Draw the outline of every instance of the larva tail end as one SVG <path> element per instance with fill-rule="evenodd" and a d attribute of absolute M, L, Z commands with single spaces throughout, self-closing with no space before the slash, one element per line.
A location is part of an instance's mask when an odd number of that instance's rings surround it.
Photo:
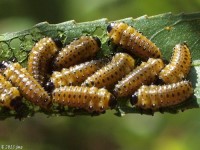
<path fill-rule="evenodd" d="M 53 82 L 49 81 L 48 81 L 45 86 L 45 90 L 50 93 L 54 90 L 55 87 Z"/>
<path fill-rule="evenodd" d="M 138 101 L 138 94 L 136 93 L 132 95 L 130 101 L 132 105 L 135 105 Z"/>
<path fill-rule="evenodd" d="M 107 27 L 107 32 L 110 33 L 113 28 L 114 24 L 112 23 L 110 23 Z"/>
<path fill-rule="evenodd" d="M 93 37 L 93 38 L 96 42 L 99 48 L 101 47 L 101 42 L 99 38 L 97 37 Z"/>
<path fill-rule="evenodd" d="M 110 104 L 108 104 L 111 109 L 114 109 L 117 104 L 116 98 L 112 95 L 110 98 L 109 103 Z"/>
<path fill-rule="evenodd" d="M 62 48 L 63 46 L 63 45 L 60 39 L 56 38 L 54 39 L 53 40 L 58 48 Z"/>

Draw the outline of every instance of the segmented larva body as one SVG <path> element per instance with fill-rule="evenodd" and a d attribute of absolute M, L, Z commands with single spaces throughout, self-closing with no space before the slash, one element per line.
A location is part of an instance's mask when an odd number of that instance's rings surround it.
<path fill-rule="evenodd" d="M 140 33 L 134 28 L 126 24 L 121 22 L 122 23 L 112 23 L 107 27 L 108 35 L 113 43 L 120 46 L 128 51 L 132 54 L 136 55 L 141 58 L 145 60 L 146 60 L 151 57 L 152 58 L 161 58 L 161 54 L 160 50 L 155 44 Z"/>
<path fill-rule="evenodd" d="M 172 56 L 169 64 L 165 66 L 164 70 L 163 68 L 159 75 L 159 78 L 166 83 L 175 83 L 180 81 L 186 77 L 190 70 L 191 66 L 191 58 L 190 51 L 186 44 L 177 44 L 174 48 L 173 54 Z"/>
<path fill-rule="evenodd" d="M 68 69 L 65 68 L 60 71 L 62 72 L 54 71 L 51 78 L 50 79 L 52 83 L 53 83 L 55 88 L 61 87 L 61 86 L 78 85 L 83 82 L 86 78 L 94 73 L 99 69 L 105 64 L 105 61 L 101 60 L 93 60 L 88 62 L 82 63 L 78 65 L 73 66 Z"/>
<path fill-rule="evenodd" d="M 87 86 L 91 87 L 94 86 L 99 88 L 106 87 L 104 88 L 109 89 L 111 88 L 120 80 L 127 74 L 133 70 L 135 64 L 135 60 L 129 55 L 124 53 L 118 53 L 112 58 L 111 62 L 106 65 L 100 69 L 98 70 L 92 75 L 85 80 L 82 84 L 82 86 Z"/>
<path fill-rule="evenodd" d="M 146 86 L 145 85 L 141 86 L 137 92 L 132 96 L 131 103 L 137 107 L 142 109 L 146 109 L 157 110 L 161 108 L 166 107 L 173 106 L 181 103 L 189 98 L 193 93 L 193 89 L 190 82 L 186 81 L 182 81 L 180 82 L 167 85 L 157 86 L 156 85 Z"/>
<path fill-rule="evenodd" d="M 25 68 L 21 68 L 23 67 L 18 63 L 11 63 L 13 64 L 9 64 L 4 71 L 4 75 L 7 80 L 11 81 L 11 82 L 16 88 L 17 86 L 22 96 L 26 98 L 26 99 L 43 108 L 49 108 L 51 104 L 51 100 L 50 97 L 40 84 L 31 76 Z"/>
<path fill-rule="evenodd" d="M 38 42 L 35 45 L 32 49 L 29 55 L 28 62 L 28 71 L 41 85 L 45 85 L 44 84 L 46 80 L 46 77 L 48 73 L 52 59 L 58 51 L 59 49 L 55 42 L 50 38 L 46 37 L 44 38 L 43 38 Z"/>
<path fill-rule="evenodd" d="M 90 87 L 70 86 L 66 86 L 64 87 L 57 88 L 53 91 L 52 96 L 53 102 L 57 103 L 64 106 L 72 107 L 77 108 L 81 108 L 86 110 L 90 112 L 103 112 L 108 109 L 111 108 L 112 108 L 116 105 L 116 101 L 112 94 L 110 93 L 105 89 L 99 89 L 95 87 Z"/>
<path fill-rule="evenodd" d="M 116 97 L 124 97 L 131 96 L 140 86 L 145 85 L 151 84 L 156 78 L 160 71 L 164 66 L 164 64 L 162 60 L 160 59 L 149 58 L 147 62 L 142 62 L 141 65 L 137 67 L 127 75 L 120 81 L 115 85 L 114 92 Z"/>
<path fill-rule="evenodd" d="M 75 40 L 61 50 L 58 54 L 53 63 L 53 66 L 54 70 L 60 70 L 63 68 L 67 68 L 76 64 L 81 63 L 90 58 L 94 57 L 99 50 L 100 50 L 101 44 L 100 40 L 96 37 L 88 36 L 81 36 L 79 39 Z"/>
<path fill-rule="evenodd" d="M 20 94 L 17 88 L 12 86 L 12 84 L 4 78 L 4 76 L 0 74 L 0 106 L 9 108 L 10 109 L 15 109 L 15 102 L 13 101 L 18 101 L 20 97 Z"/>

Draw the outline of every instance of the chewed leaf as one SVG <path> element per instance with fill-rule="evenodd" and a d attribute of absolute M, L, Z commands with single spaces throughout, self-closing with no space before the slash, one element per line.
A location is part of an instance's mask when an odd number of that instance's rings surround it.
<path fill-rule="evenodd" d="M 194 96 L 190 100 L 183 104 L 172 109 L 165 109 L 172 113 L 177 112 L 177 110 L 184 110 L 190 108 L 194 108 L 199 107 L 200 103 L 200 55 L 199 51 L 200 45 L 200 13 L 186 14 L 180 14 L 176 15 L 168 13 L 149 17 L 143 16 L 135 19 L 131 18 L 128 18 L 115 21 L 110 21 L 107 19 L 103 19 L 87 22 L 77 23 L 73 20 L 57 24 L 51 24 L 44 22 L 38 24 L 29 29 L 22 31 L 11 33 L 7 33 L 0 35 L 0 61 L 5 60 L 11 60 L 16 59 L 17 61 L 25 66 L 27 65 L 28 55 L 33 45 L 43 37 L 47 36 L 60 39 L 62 43 L 67 44 L 75 38 L 79 37 L 83 35 L 87 35 L 97 36 L 101 40 L 102 44 L 102 52 L 97 56 L 101 58 L 108 56 L 112 54 L 113 50 L 108 44 L 107 27 L 110 22 L 124 22 L 132 26 L 142 33 L 146 37 L 151 40 L 161 49 L 162 55 L 165 59 L 169 60 L 171 56 L 173 48 L 176 44 L 186 42 L 191 52 L 193 62 L 192 63 L 192 67 L 187 80 L 191 81 L 194 88 Z M 62 112 L 56 109 L 49 112 L 44 112 L 50 115 L 57 114 L 62 115 L 71 116 L 71 114 L 85 115 L 85 112 L 75 110 L 71 109 L 67 109 L 67 111 L 64 107 Z M 135 108 L 130 107 L 129 103 L 123 103 L 123 102 L 119 104 L 118 110 L 121 115 L 128 113 L 141 113 L 141 111 Z M 0 107 L 0 119 L 4 119 L 13 116 L 13 112 L 9 112 Z M 37 111 L 30 108 L 30 115 Z"/>

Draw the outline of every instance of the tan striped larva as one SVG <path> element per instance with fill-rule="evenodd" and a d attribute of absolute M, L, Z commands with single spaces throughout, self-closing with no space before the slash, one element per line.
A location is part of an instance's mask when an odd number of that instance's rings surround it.
<path fill-rule="evenodd" d="M 114 85 L 133 69 L 135 65 L 135 61 L 130 55 L 123 53 L 118 53 L 112 58 L 111 62 L 106 65 L 100 69 L 95 72 L 94 74 L 89 77 L 83 82 L 82 86 L 87 86 L 91 87 L 94 86 L 100 88 L 104 87 L 108 89 L 112 88 Z"/>
<path fill-rule="evenodd" d="M 101 44 L 99 38 L 90 36 L 81 36 L 80 38 L 71 42 L 70 44 L 63 48 L 62 49 L 58 54 L 54 61 L 53 62 L 53 69 L 56 70 L 60 71 L 63 68 L 67 68 L 76 64 L 81 63 L 95 56 L 98 51 L 100 50 Z"/>
<path fill-rule="evenodd" d="M 165 66 L 162 70 L 159 75 L 159 78 L 166 83 L 175 83 L 180 81 L 184 79 L 188 74 L 190 70 L 191 66 L 191 57 L 189 49 L 186 44 L 178 44 L 174 47 L 174 51 L 169 64 Z"/>
<path fill-rule="evenodd" d="M 105 64 L 105 60 L 94 60 L 90 61 L 73 66 L 67 69 L 68 68 L 64 68 L 60 71 L 62 72 L 54 71 L 50 79 L 50 83 L 51 81 L 56 89 L 57 88 L 63 86 L 75 85 L 79 85 L 88 77 L 94 73 L 99 69 Z"/>
<path fill-rule="evenodd" d="M 132 54 L 137 56 L 145 60 L 146 60 L 149 58 L 161 58 L 161 53 L 159 48 L 152 42 L 140 33 L 134 28 L 122 22 L 118 23 L 112 23 L 108 25 L 107 29 L 109 38 L 111 39 L 111 42 L 125 49 Z"/>
<path fill-rule="evenodd" d="M 3 74 L 7 80 L 9 80 L 12 84 L 13 85 L 19 89 L 21 95 L 27 99 L 25 100 L 28 100 L 41 107 L 46 109 L 50 107 L 52 102 L 50 97 L 46 91 L 43 88 L 28 72 L 25 68 L 21 68 L 23 67 L 18 63 L 11 63 L 9 64 L 5 63 L 5 68 Z"/>
<path fill-rule="evenodd" d="M 60 47 L 60 42 L 56 41 L 56 43 L 52 38 L 44 37 L 46 38 L 42 38 L 39 42 L 38 41 L 32 49 L 29 55 L 28 62 L 28 71 L 40 84 L 40 85 L 44 86 L 44 84 L 46 81 L 49 68 L 51 68 L 50 66 L 52 59 L 58 51 L 59 49 L 58 44 Z"/>
<path fill-rule="evenodd" d="M 95 87 L 90 87 L 72 86 L 66 86 L 58 88 L 57 88 L 53 91 L 52 96 L 53 102 L 56 103 L 61 104 L 59 105 L 71 107 L 84 109 L 88 111 L 89 112 L 103 112 L 108 109 L 112 108 L 116 105 L 116 101 L 112 94 L 105 89 L 103 88 L 99 89 Z"/>
<path fill-rule="evenodd" d="M 157 110 L 161 108 L 166 107 L 173 106 L 181 103 L 189 98 L 193 93 L 193 89 L 190 82 L 186 81 L 180 81 L 182 82 L 174 83 L 172 84 L 159 86 L 155 85 L 146 86 L 144 85 L 139 88 L 137 92 L 133 95 L 132 94 L 131 103 L 137 107 L 145 110 L 146 109 Z"/>
<path fill-rule="evenodd" d="M 127 75 L 120 81 L 115 85 L 114 92 L 116 97 L 127 97 L 132 95 L 140 86 L 145 85 L 151 84 L 152 82 L 156 80 L 156 78 L 160 71 L 164 66 L 164 64 L 162 60 L 160 59 L 148 58 L 150 59 L 146 62 L 144 62 L 139 66 L 137 67 Z"/>
<path fill-rule="evenodd" d="M 14 105 L 19 102 L 15 102 L 17 101 L 21 101 L 20 97 L 20 93 L 18 89 L 15 87 L 13 87 L 11 83 L 5 79 L 3 75 L 0 74 L 0 106 L 10 108 L 8 109 L 12 109 L 16 110 L 18 106 Z"/>

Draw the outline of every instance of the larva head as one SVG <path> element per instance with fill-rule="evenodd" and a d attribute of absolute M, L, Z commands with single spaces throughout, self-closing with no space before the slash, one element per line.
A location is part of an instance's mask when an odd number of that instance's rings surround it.
<path fill-rule="evenodd" d="M 63 46 L 63 45 L 60 39 L 56 38 L 54 39 L 53 40 L 58 48 L 62 48 Z"/>
<path fill-rule="evenodd" d="M 154 84 L 159 85 L 164 85 L 165 83 L 162 78 L 158 77 L 160 78 L 157 78 L 154 82 Z"/>
<path fill-rule="evenodd" d="M 11 101 L 10 104 L 11 107 L 15 109 L 13 110 L 18 110 L 22 105 L 23 104 L 21 100 L 21 97 L 17 97 Z"/>
<path fill-rule="evenodd" d="M 107 27 L 107 32 L 110 33 L 115 25 L 114 23 L 110 23 Z"/>
<path fill-rule="evenodd" d="M 108 104 L 111 109 L 115 108 L 115 107 L 117 104 L 116 98 L 112 95 L 111 96 Z"/>
<path fill-rule="evenodd" d="M 29 107 L 28 109 L 27 105 L 25 105 L 22 101 L 21 97 L 16 97 L 15 99 L 11 101 L 10 106 L 13 107 L 17 114 L 16 113 L 16 118 L 21 120 L 22 118 L 26 117 L 29 113 Z"/>
<path fill-rule="evenodd" d="M 127 29 L 128 25 L 122 22 L 118 22 L 120 23 L 112 23 L 107 26 L 107 33 L 110 39 L 110 43 L 111 42 L 116 45 L 120 45 L 121 35 L 122 37 L 123 32 Z"/>
<path fill-rule="evenodd" d="M 6 61 L 2 61 L 1 63 L 0 61 L 0 69 L 2 70 L 6 68 L 10 65 L 10 62 Z"/>
<path fill-rule="evenodd" d="M 138 101 L 138 96 L 137 92 L 135 93 L 131 96 L 131 97 L 130 101 L 132 105 L 135 105 Z"/>
<path fill-rule="evenodd" d="M 45 86 L 45 90 L 50 93 L 54 90 L 55 87 L 53 82 L 49 81 L 48 81 Z"/>
<path fill-rule="evenodd" d="M 96 42 L 99 48 L 101 47 L 101 42 L 99 38 L 97 37 L 93 37 L 93 38 Z"/>

